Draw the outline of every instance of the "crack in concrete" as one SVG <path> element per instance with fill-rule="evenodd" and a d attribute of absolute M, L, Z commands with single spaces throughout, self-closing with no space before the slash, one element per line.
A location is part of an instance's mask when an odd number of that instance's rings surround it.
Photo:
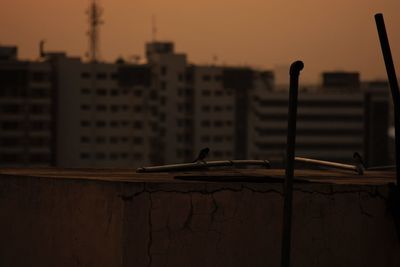
<path fill-rule="evenodd" d="M 334 191 L 332 187 L 331 186 L 331 190 L 328 192 L 324 192 L 316 190 L 307 190 L 296 188 L 294 188 L 294 192 L 300 192 L 306 194 L 317 194 L 326 196 L 330 196 L 342 194 L 359 194 L 363 193 L 367 194 L 372 198 L 378 198 L 382 200 L 387 200 L 387 198 L 380 193 L 377 188 L 378 187 L 374 187 L 374 191 L 372 193 L 371 190 L 350 190 Z"/>
<path fill-rule="evenodd" d="M 190 230 L 188 231 L 193 232 L 192 228 L 191 230 L 191 225 L 194 211 L 193 202 L 193 197 L 191 193 L 190 196 L 190 207 L 188 215 L 183 225 L 182 230 Z"/>
<path fill-rule="evenodd" d="M 366 211 L 365 210 L 362 205 L 362 202 L 360 201 L 361 197 L 361 193 L 358 193 L 358 204 L 360 211 L 361 214 L 370 218 L 374 218 L 374 216 Z"/>
<path fill-rule="evenodd" d="M 188 230 L 192 233 L 202 232 L 204 231 L 195 231 L 191 228 L 194 212 L 193 198 L 192 194 L 198 194 L 210 196 L 212 200 L 213 207 L 210 213 L 211 220 L 207 232 L 214 232 L 217 236 L 216 248 L 217 250 L 224 234 L 213 227 L 217 213 L 220 208 L 214 194 L 222 192 L 233 192 L 240 193 L 247 190 L 253 193 L 266 194 L 276 194 L 282 197 L 284 196 L 284 192 L 275 189 L 260 190 L 241 183 L 239 188 L 222 187 L 212 190 L 207 190 L 207 185 L 204 189 L 190 190 L 180 190 L 176 189 L 172 190 L 164 189 L 156 189 L 152 190 L 147 187 L 147 183 L 143 183 L 143 190 L 134 193 L 129 195 L 117 195 L 124 201 L 131 201 L 135 198 L 143 194 L 148 194 L 150 203 L 148 216 L 149 232 L 149 238 L 147 246 L 148 266 L 151 266 L 153 262 L 153 252 L 152 254 L 153 237 L 152 210 L 154 209 L 152 195 L 154 193 L 165 193 L 188 194 L 190 197 L 190 209 L 181 230 Z M 375 217 L 363 209 L 360 199 L 361 194 L 366 194 L 372 198 L 378 198 L 382 200 L 387 200 L 387 198 L 381 194 L 375 185 L 374 190 L 364 190 L 360 189 L 356 190 L 347 190 L 335 191 L 331 185 L 330 190 L 326 192 L 315 190 L 307 190 L 299 188 L 294 188 L 294 192 L 299 192 L 305 194 L 315 194 L 325 196 L 333 196 L 339 194 L 358 194 L 360 213 L 370 218 Z M 169 254 L 171 238 L 171 230 L 168 225 L 166 230 L 167 230 L 169 242 L 167 252 Z"/>
<path fill-rule="evenodd" d="M 152 216 L 153 204 L 152 200 L 151 193 L 149 193 L 149 212 L 148 216 L 149 230 L 149 239 L 147 247 L 148 265 L 149 266 L 153 265 L 152 264 L 152 255 L 151 250 L 153 241 L 152 220 Z"/>
<path fill-rule="evenodd" d="M 214 223 L 215 217 L 219 209 L 219 207 L 216 199 L 215 198 L 214 194 L 211 194 L 212 201 L 213 205 L 213 208 L 210 215 L 211 215 L 211 224 Z"/>
<path fill-rule="evenodd" d="M 243 185 L 238 189 L 226 187 L 222 187 L 214 190 L 207 190 L 206 188 L 203 190 L 171 190 L 161 189 L 151 190 L 146 187 L 146 183 L 144 183 L 144 188 L 140 191 L 133 194 L 127 195 L 119 194 L 118 197 L 119 197 L 124 201 L 131 201 L 136 197 L 146 193 L 152 194 L 153 193 L 168 193 L 187 194 L 191 194 L 196 193 L 204 195 L 211 195 L 216 193 L 229 191 L 230 192 L 241 192 L 245 190 L 248 190 L 254 193 L 268 194 L 269 193 L 275 193 L 280 195 L 283 196 L 283 192 L 273 189 L 263 190 L 259 190 Z"/>

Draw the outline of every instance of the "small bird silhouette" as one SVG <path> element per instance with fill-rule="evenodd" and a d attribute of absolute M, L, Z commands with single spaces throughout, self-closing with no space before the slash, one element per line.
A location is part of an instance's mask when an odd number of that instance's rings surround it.
<path fill-rule="evenodd" d="M 353 158 L 355 161 L 358 173 L 361 174 L 363 174 L 365 169 L 366 169 L 366 167 L 363 160 L 362 156 L 357 152 L 354 152 L 353 157 Z"/>
<path fill-rule="evenodd" d="M 365 164 L 364 164 L 362 156 L 357 152 L 354 152 L 353 157 L 353 159 L 357 162 L 355 163 L 362 164 L 365 168 Z"/>
<path fill-rule="evenodd" d="M 192 162 L 194 163 L 200 161 L 204 161 L 204 160 L 208 155 L 210 150 L 207 146 L 206 148 L 204 148 L 200 151 L 198 157 Z"/>

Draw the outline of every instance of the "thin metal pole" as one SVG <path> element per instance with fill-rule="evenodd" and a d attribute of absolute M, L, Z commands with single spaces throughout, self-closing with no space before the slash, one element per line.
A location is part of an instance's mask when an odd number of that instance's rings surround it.
<path fill-rule="evenodd" d="M 363 174 L 363 168 L 362 170 L 359 166 L 346 164 L 334 162 L 319 160 L 301 157 L 295 157 L 295 162 L 305 163 L 317 165 L 319 166 L 330 167 L 338 169 L 353 171 L 354 171 L 360 174 Z"/>
<path fill-rule="evenodd" d="M 297 61 L 291 64 L 290 71 L 289 114 L 288 119 L 287 147 L 286 162 L 286 177 L 284 187 L 284 204 L 283 217 L 282 240 L 281 263 L 281 267 L 289 267 L 291 263 L 291 235 L 292 213 L 293 184 L 294 165 L 295 149 L 296 127 L 297 108 L 298 86 L 300 72 L 304 67 L 303 61 Z"/>
<path fill-rule="evenodd" d="M 396 151 L 395 149 L 396 170 L 397 186 L 400 187 L 400 120 L 400 99 L 398 82 L 393 61 L 389 43 L 384 21 L 383 14 L 379 13 L 375 15 L 375 19 L 380 41 L 382 52 L 384 58 L 386 69 L 391 91 L 394 108 L 395 139 Z"/>

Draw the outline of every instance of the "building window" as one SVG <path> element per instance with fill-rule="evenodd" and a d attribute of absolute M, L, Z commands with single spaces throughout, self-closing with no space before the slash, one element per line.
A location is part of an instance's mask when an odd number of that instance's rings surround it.
<path fill-rule="evenodd" d="M 110 124 L 111 127 L 115 128 L 119 127 L 119 122 L 117 121 L 111 121 Z"/>
<path fill-rule="evenodd" d="M 135 121 L 133 124 L 133 128 L 137 129 L 141 129 L 143 127 L 143 123 L 140 121 Z"/>
<path fill-rule="evenodd" d="M 96 159 L 105 159 L 106 157 L 105 153 L 98 152 L 100 153 L 96 153 Z"/>
<path fill-rule="evenodd" d="M 97 73 L 97 79 L 102 80 L 108 79 L 107 78 L 107 74 L 102 72 L 103 73 Z"/>
<path fill-rule="evenodd" d="M 215 96 L 222 96 L 223 95 L 223 91 L 221 90 L 217 90 L 214 92 Z"/>
<path fill-rule="evenodd" d="M 116 105 L 112 105 L 111 107 L 111 111 L 114 113 L 119 111 L 119 106 Z"/>
<path fill-rule="evenodd" d="M 12 154 L 8 153 L 6 154 L 4 154 L 0 155 L 0 159 L 2 163 L 7 162 L 12 162 L 12 163 L 20 161 L 21 159 L 20 155 L 16 154 Z"/>
<path fill-rule="evenodd" d="M 161 90 L 166 90 L 167 86 L 167 83 L 164 81 L 162 81 L 161 84 Z"/>
<path fill-rule="evenodd" d="M 31 78 L 33 82 L 44 82 L 49 80 L 49 74 L 45 72 L 34 72 L 31 74 Z"/>
<path fill-rule="evenodd" d="M 32 88 L 30 91 L 30 96 L 33 98 L 39 98 L 50 97 L 51 93 L 49 88 Z"/>
<path fill-rule="evenodd" d="M 4 138 L 0 139 L 0 146 L 9 148 L 10 147 L 14 147 L 19 145 L 23 143 L 23 140 L 19 138 L 9 137 L 2 137 Z"/>
<path fill-rule="evenodd" d="M 116 153 L 111 153 L 110 155 L 110 159 L 114 160 L 118 159 L 119 155 Z"/>
<path fill-rule="evenodd" d="M 210 81 L 211 78 L 210 75 L 204 75 L 203 77 L 203 81 Z"/>
<path fill-rule="evenodd" d="M 106 122 L 104 121 L 97 121 L 96 124 L 97 127 L 105 127 L 106 126 Z"/>
<path fill-rule="evenodd" d="M 49 163 L 50 159 L 50 155 L 48 154 L 33 154 L 29 155 L 29 161 L 33 163 Z"/>
<path fill-rule="evenodd" d="M 80 156 L 81 159 L 89 159 L 90 158 L 90 154 L 88 153 L 81 153 Z"/>
<path fill-rule="evenodd" d="M 177 119 L 177 126 L 180 127 L 184 126 L 184 119 Z"/>
<path fill-rule="evenodd" d="M 86 111 L 90 110 L 90 106 L 85 104 L 83 104 L 80 106 L 81 110 Z"/>
<path fill-rule="evenodd" d="M 143 142 L 143 138 L 139 137 L 135 137 L 134 139 L 133 137 L 133 144 L 142 144 Z"/>
<path fill-rule="evenodd" d="M 19 128 L 19 123 L 14 121 L 4 121 L 2 124 L 2 129 L 5 130 L 15 130 Z"/>
<path fill-rule="evenodd" d="M 134 91 L 134 94 L 137 98 L 138 97 L 142 96 L 142 91 L 138 89 Z"/>
<path fill-rule="evenodd" d="M 88 88 L 82 88 L 81 90 L 81 94 L 84 95 L 89 95 L 90 93 L 90 89 Z"/>
<path fill-rule="evenodd" d="M 186 90 L 185 88 L 185 95 L 188 96 L 192 96 L 193 94 L 193 90 L 191 88 L 187 88 Z"/>
<path fill-rule="evenodd" d="M 81 125 L 82 127 L 86 127 L 90 126 L 90 122 L 85 120 L 83 121 L 81 121 Z"/>
<path fill-rule="evenodd" d="M 39 104 L 35 105 L 31 105 L 30 108 L 30 112 L 33 114 L 47 114 L 51 112 L 51 106 L 49 105 L 42 105 L 44 104 L 40 105 Z"/>
<path fill-rule="evenodd" d="M 81 139 L 81 143 L 90 143 L 90 138 L 87 136 L 82 136 Z"/>
<path fill-rule="evenodd" d="M 210 136 L 206 135 L 205 135 L 201 137 L 201 141 L 204 142 L 209 142 L 210 140 Z"/>
<path fill-rule="evenodd" d="M 223 136 L 214 136 L 214 142 L 223 142 L 223 138 L 224 140 Z"/>
<path fill-rule="evenodd" d="M 21 107 L 19 105 L 15 104 L 5 104 L 1 106 L 0 105 L 0 110 L 2 113 L 9 114 L 17 114 L 21 111 Z"/>
<path fill-rule="evenodd" d="M 96 143 L 101 144 L 106 143 L 106 138 L 101 136 L 97 136 L 99 137 L 96 137 Z"/>
<path fill-rule="evenodd" d="M 142 107 L 139 105 L 137 105 L 133 107 L 134 111 L 135 112 L 140 113 L 142 111 Z"/>
<path fill-rule="evenodd" d="M 114 144 L 119 143 L 119 138 L 117 137 L 110 137 L 109 141 L 110 141 L 111 144 Z"/>
<path fill-rule="evenodd" d="M 159 71 L 161 71 L 161 75 L 166 75 L 167 73 L 167 67 L 165 66 L 161 66 L 161 70 Z"/>
<path fill-rule="evenodd" d="M 114 96 L 118 96 L 119 95 L 119 91 L 116 89 L 112 89 L 111 91 L 111 95 Z"/>
<path fill-rule="evenodd" d="M 97 95 L 100 96 L 106 96 L 107 94 L 107 90 L 103 88 L 99 89 L 97 89 L 96 92 Z"/>
<path fill-rule="evenodd" d="M 201 122 L 201 126 L 204 127 L 209 127 L 210 125 L 210 121 L 204 120 Z"/>
<path fill-rule="evenodd" d="M 161 113 L 160 112 L 159 117 L 160 122 L 165 122 L 166 120 L 166 114 L 165 113 Z"/>
<path fill-rule="evenodd" d="M 48 130 L 52 127 L 51 126 L 50 122 L 46 121 L 34 121 L 30 122 L 30 129 L 38 131 L 43 130 Z"/>
<path fill-rule="evenodd" d="M 139 153 L 134 153 L 133 155 L 133 159 L 136 160 L 142 160 L 143 159 L 143 155 Z"/>
<path fill-rule="evenodd" d="M 111 73 L 111 79 L 113 80 L 117 80 L 118 78 L 118 73 Z"/>
<path fill-rule="evenodd" d="M 219 121 L 215 121 L 214 124 L 215 127 L 219 127 L 223 126 L 223 122 L 218 120 Z"/>
<path fill-rule="evenodd" d="M 105 105 L 97 105 L 96 108 L 97 111 L 106 111 L 107 110 L 107 106 Z"/>
<path fill-rule="evenodd" d="M 205 96 L 210 96 L 211 94 L 210 90 L 202 90 L 202 95 Z"/>
<path fill-rule="evenodd" d="M 89 72 L 84 72 L 82 73 L 81 74 L 81 78 L 85 79 L 89 79 L 91 76 Z"/>
<path fill-rule="evenodd" d="M 215 151 L 214 150 L 213 155 L 214 157 L 221 158 L 222 157 L 224 153 L 221 151 L 217 151 L 219 150 Z"/>

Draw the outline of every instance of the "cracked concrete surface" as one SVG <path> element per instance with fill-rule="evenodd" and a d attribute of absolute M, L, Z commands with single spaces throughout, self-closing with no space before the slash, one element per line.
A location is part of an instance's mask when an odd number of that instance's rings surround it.
<path fill-rule="evenodd" d="M 281 183 L 215 183 L 178 181 L 173 183 L 137 182 L 133 183 L 11 177 L 0 178 L 0 209 L 2 216 L 0 222 L 0 266 L 279 266 L 283 194 Z M 387 185 L 338 185 L 305 183 L 295 185 L 293 223 L 293 266 L 400 266 L 400 247 L 393 222 L 386 209 Z"/>

